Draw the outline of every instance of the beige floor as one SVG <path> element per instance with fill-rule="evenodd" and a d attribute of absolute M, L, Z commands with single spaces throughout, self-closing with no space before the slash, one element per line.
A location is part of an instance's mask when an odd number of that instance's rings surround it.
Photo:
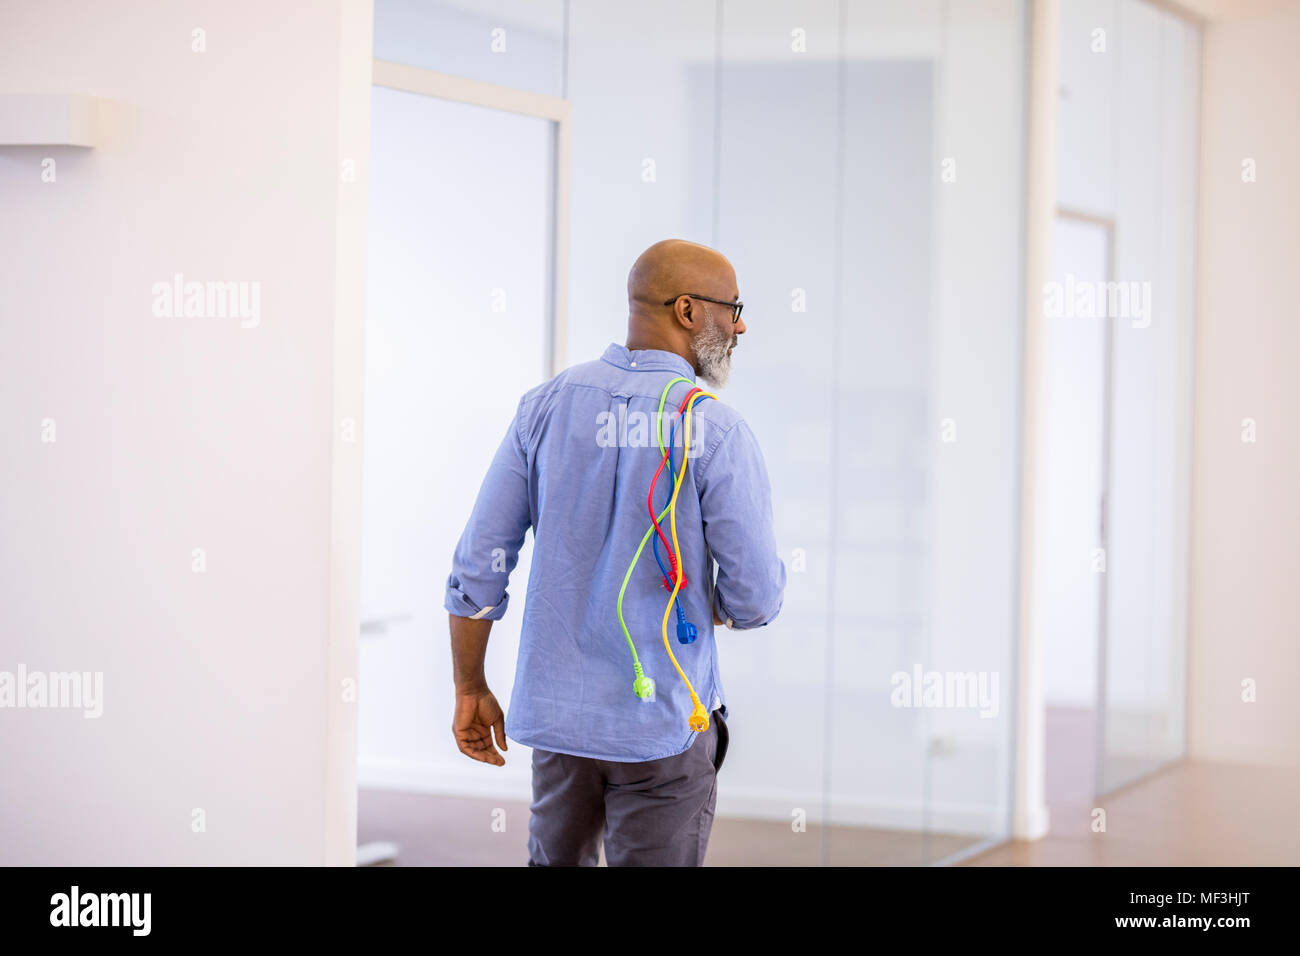
<path fill-rule="evenodd" d="M 401 847 L 395 866 L 509 866 L 526 864 L 528 807 L 524 802 L 496 801 L 370 790 L 359 792 L 359 841 L 393 841 Z M 729 819 L 715 820 L 705 866 L 818 866 L 821 862 L 824 842 L 819 828 L 811 825 L 805 833 L 793 833 L 788 823 Z M 938 860 L 975 844 L 971 838 L 833 826 L 827 838 L 827 862 L 832 865 L 919 865 Z"/>
<path fill-rule="evenodd" d="M 1300 830 L 1294 822 L 1294 809 L 1300 801 L 1300 772 L 1255 767 L 1178 762 L 1098 800 L 1092 796 L 1096 786 L 1096 713 L 1092 710 L 1049 707 L 1046 714 L 1046 794 L 1050 815 L 1050 833 L 1036 842 L 1011 841 L 963 862 L 971 866 L 1089 866 L 1300 865 Z M 1105 810 L 1105 832 L 1093 831 L 1094 810 Z"/>
<path fill-rule="evenodd" d="M 1051 815 L 1051 833 L 1034 844 L 1012 841 L 966 860 L 963 865 L 1005 866 L 1300 865 L 1300 829 L 1294 821 L 1300 803 L 1300 772 L 1241 766 L 1178 763 L 1097 801 L 1093 798 L 1095 722 L 1093 712 L 1052 709 L 1048 712 L 1047 798 Z M 359 800 L 359 841 L 387 840 L 400 844 L 397 866 L 522 865 L 527 861 L 527 803 L 363 790 Z M 785 822 L 720 819 L 715 822 L 706 861 L 709 866 L 890 866 L 931 864 L 975 845 L 971 838 L 898 831 L 833 827 L 824 841 L 818 826 L 795 834 Z M 1093 810 L 1106 810 L 1105 832 L 1093 832 Z"/>
<path fill-rule="evenodd" d="M 1283 866 L 1300 865 L 1300 829 L 1294 820 L 1300 800 L 1300 771 L 1233 765 L 1184 762 L 1175 764 L 1096 802 L 1106 813 L 1106 832 L 1093 832 L 1091 825 L 1093 807 L 1085 804 L 1052 808 L 1052 832 L 1044 839 L 1032 843 L 1012 841 L 967 861 L 966 865 L 1011 866 Z"/>

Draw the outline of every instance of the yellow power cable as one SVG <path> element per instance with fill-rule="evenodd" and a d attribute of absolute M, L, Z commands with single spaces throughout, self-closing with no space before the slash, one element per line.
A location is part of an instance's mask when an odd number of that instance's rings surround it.
<path fill-rule="evenodd" d="M 702 733 L 709 728 L 709 716 L 692 685 L 676 659 L 668 639 L 668 621 L 683 578 L 683 561 L 676 528 L 676 501 L 682 486 L 688 462 L 691 442 L 691 427 L 694 405 L 699 399 L 707 397 L 718 400 L 715 394 L 701 390 L 690 399 L 685 412 L 685 425 L 683 459 L 670 502 L 668 506 L 673 546 L 677 561 L 677 572 L 662 622 L 662 634 L 665 648 L 672 663 L 689 691 L 694 707 L 688 722 L 693 731 Z"/>

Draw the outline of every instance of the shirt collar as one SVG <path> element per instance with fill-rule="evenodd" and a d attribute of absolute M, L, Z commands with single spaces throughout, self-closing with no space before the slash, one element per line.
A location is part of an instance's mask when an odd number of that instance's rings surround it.
<path fill-rule="evenodd" d="M 673 371 L 695 382 L 695 370 L 686 359 L 675 353 L 663 350 L 653 349 L 630 350 L 622 345 L 611 343 L 602 356 L 603 360 L 622 369 L 632 371 Z"/>

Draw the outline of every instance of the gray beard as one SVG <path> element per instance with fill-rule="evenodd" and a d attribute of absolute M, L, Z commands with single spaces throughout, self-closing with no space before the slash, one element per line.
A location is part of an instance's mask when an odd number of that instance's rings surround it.
<path fill-rule="evenodd" d="M 692 348 L 700 368 L 699 375 L 706 383 L 715 388 L 724 388 L 728 382 L 731 366 L 731 357 L 728 351 L 732 344 L 731 338 L 716 325 L 710 322 L 692 339 Z"/>

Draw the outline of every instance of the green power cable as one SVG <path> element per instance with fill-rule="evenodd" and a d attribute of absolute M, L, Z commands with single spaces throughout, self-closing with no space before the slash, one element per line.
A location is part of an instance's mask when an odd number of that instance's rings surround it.
<path fill-rule="evenodd" d="M 622 605 L 626 588 L 644 547 L 654 532 L 653 522 L 639 545 L 624 577 L 617 601 L 617 613 L 619 622 L 632 654 L 636 677 L 634 681 L 634 692 L 641 700 L 649 700 L 655 693 L 655 681 L 645 674 L 623 616 Z M 691 382 L 687 378 L 679 376 L 670 380 L 665 386 L 661 395 L 656 419 L 658 444 L 662 455 L 667 455 L 667 450 L 664 442 L 662 417 L 667 395 L 672 386 L 678 382 Z M 656 520 L 662 522 L 669 510 L 667 506 Z"/>

